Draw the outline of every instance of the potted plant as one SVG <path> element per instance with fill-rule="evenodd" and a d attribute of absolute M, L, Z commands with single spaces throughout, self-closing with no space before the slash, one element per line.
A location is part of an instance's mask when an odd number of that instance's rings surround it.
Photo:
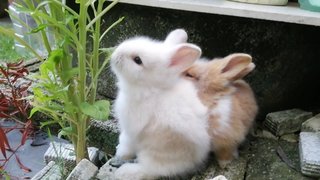
<path fill-rule="evenodd" d="M 49 56 L 40 64 L 39 73 L 36 77 L 37 83 L 33 89 L 32 106 L 30 116 L 39 111 L 49 116 L 51 120 L 46 121 L 42 123 L 41 127 L 56 123 L 61 126 L 60 134 L 68 137 L 74 146 L 77 163 L 87 156 L 86 132 L 91 118 L 105 120 L 109 117 L 109 102 L 106 100 L 96 100 L 96 94 L 98 77 L 100 73 L 107 64 L 110 56 L 110 49 L 101 48 L 99 43 L 105 36 L 108 31 L 122 20 L 122 18 L 112 24 L 103 32 L 101 32 L 101 17 L 107 13 L 119 0 L 114 0 L 105 7 L 107 0 L 74 0 L 79 6 L 79 11 L 75 11 L 67 5 L 65 0 L 50 0 L 46 1 L 36 0 L 27 0 L 22 3 L 13 3 L 20 11 L 31 16 L 37 24 L 37 28 L 32 28 L 17 17 L 13 17 L 28 29 L 29 34 L 37 33 L 41 34 L 43 44 Z M 41 55 L 12 30 L 0 27 L 0 33 L 13 37 L 29 51 L 33 53 L 39 60 L 43 59 Z M 55 43 L 49 42 L 48 34 L 53 35 Z M 99 63 L 100 56 L 105 56 L 105 62 Z M 90 9 L 93 14 L 92 18 L 87 14 Z"/>

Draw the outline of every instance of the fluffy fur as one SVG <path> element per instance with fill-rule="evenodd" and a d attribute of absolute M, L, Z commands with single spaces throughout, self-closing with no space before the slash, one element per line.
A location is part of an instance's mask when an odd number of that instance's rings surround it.
<path fill-rule="evenodd" d="M 206 130 L 207 126 L 206 115 L 207 108 L 202 104 L 197 95 L 197 91 L 192 82 L 182 77 L 182 73 L 194 63 L 200 56 L 201 52 L 200 48 L 192 44 L 184 43 L 187 38 L 184 30 L 179 29 L 174 31 L 169 34 L 164 42 L 157 41 L 144 37 L 138 37 L 131 39 L 125 41 L 118 46 L 114 52 L 111 59 L 111 66 L 118 79 L 118 86 L 119 90 L 115 105 L 115 114 L 119 121 L 121 131 L 118 145 L 116 155 L 123 159 L 129 159 L 137 157 L 137 163 L 125 164 L 120 167 L 115 173 L 116 179 L 153 179 L 160 176 L 169 176 L 183 174 L 194 170 L 204 162 L 210 149 L 210 137 Z"/>
<path fill-rule="evenodd" d="M 223 168 L 235 158 L 238 156 L 237 148 L 244 139 L 255 118 L 258 109 L 253 92 L 250 87 L 245 81 L 240 79 L 253 70 L 255 66 L 252 62 L 251 55 L 237 53 L 239 54 L 233 54 L 221 59 L 215 59 L 211 61 L 207 61 L 201 60 L 196 62 L 191 68 L 186 71 L 186 75 L 195 83 L 198 89 L 198 94 L 203 104 L 207 106 L 209 110 L 209 120 L 208 118 L 209 126 L 208 131 L 211 137 L 211 148 L 215 153 L 220 166 Z"/>

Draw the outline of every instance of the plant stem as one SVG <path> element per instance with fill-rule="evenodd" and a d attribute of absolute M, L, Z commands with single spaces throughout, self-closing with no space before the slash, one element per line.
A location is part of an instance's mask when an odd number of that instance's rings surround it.
<path fill-rule="evenodd" d="M 86 29 L 87 11 L 86 0 L 81 0 L 80 4 L 80 8 L 79 23 L 79 37 L 80 47 L 78 47 L 78 54 L 79 74 L 79 90 L 80 102 L 85 102 L 85 96 L 86 76 L 86 45 L 87 33 Z"/>
<path fill-rule="evenodd" d="M 87 33 L 86 29 L 87 15 L 87 11 L 88 7 L 86 4 L 87 0 L 81 0 L 80 3 L 80 10 L 78 22 L 79 24 L 79 38 L 80 46 L 78 46 L 78 54 L 79 76 L 79 83 L 78 85 L 79 89 L 78 90 L 80 103 L 85 102 L 86 100 L 86 95 L 85 97 L 86 91 L 86 47 Z M 76 162 L 79 163 L 82 159 L 86 157 L 87 153 L 86 142 L 86 125 L 87 117 L 79 112 L 78 111 L 77 128 L 77 143 L 75 144 L 76 156 Z"/>
<path fill-rule="evenodd" d="M 90 88 L 90 92 L 91 91 L 89 103 L 92 104 L 95 100 L 96 96 L 97 80 L 96 78 L 95 78 L 99 68 L 99 44 L 101 20 L 101 18 L 98 18 L 96 22 L 95 27 L 93 38 L 93 47 L 92 66 L 92 76 L 91 80 L 93 85 L 91 90 Z M 102 10 L 103 4 L 103 0 L 99 0 L 97 11 L 98 15 Z"/>

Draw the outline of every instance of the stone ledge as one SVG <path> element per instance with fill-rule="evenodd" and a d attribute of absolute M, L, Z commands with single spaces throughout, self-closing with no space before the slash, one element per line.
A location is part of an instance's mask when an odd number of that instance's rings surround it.
<path fill-rule="evenodd" d="M 171 9 L 182 10 L 204 13 L 216 14 L 250 18 L 267 20 L 300 24 L 309 25 L 320 26 L 320 13 L 307 11 L 299 8 L 299 3 L 290 3 L 286 6 L 273 6 L 263 5 L 232 2 L 224 0 L 134 0 L 136 1 L 128 0 L 120 0 L 121 3 L 125 3 L 139 5 Z"/>

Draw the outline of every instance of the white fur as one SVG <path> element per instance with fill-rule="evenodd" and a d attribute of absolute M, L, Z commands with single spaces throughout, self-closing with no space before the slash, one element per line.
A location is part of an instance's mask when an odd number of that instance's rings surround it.
<path fill-rule="evenodd" d="M 217 115 L 219 116 L 219 127 L 215 129 L 214 129 L 213 133 L 218 134 L 222 133 L 223 132 L 230 127 L 231 115 L 232 107 L 232 101 L 231 96 L 228 95 L 218 100 L 217 105 L 216 107 L 211 110 L 210 114 Z"/>
<path fill-rule="evenodd" d="M 139 163 L 131 164 L 126 164 L 120 167 L 116 172 L 116 178 L 121 179 L 146 179 L 155 178 L 159 176 L 168 176 L 185 173 L 196 169 L 197 166 L 202 164 L 210 150 L 210 140 L 207 131 L 206 112 L 206 108 L 200 101 L 197 95 L 197 91 L 191 82 L 181 77 L 181 73 L 188 67 L 188 60 L 181 66 L 172 65 L 172 58 L 177 51 L 182 48 L 198 51 L 196 46 L 188 44 L 179 44 L 158 42 L 147 38 L 136 38 L 126 41 L 119 45 L 112 56 L 111 62 L 112 68 L 118 78 L 118 84 L 119 90 L 115 105 L 115 114 L 119 120 L 121 132 L 119 143 L 116 155 L 122 158 L 131 158 L 136 155 Z M 143 65 L 138 65 L 132 60 L 132 56 L 138 56 L 143 60 Z M 175 37 L 171 35 L 165 40 L 172 42 L 179 42 L 174 40 L 167 40 Z M 194 57 L 196 60 L 200 54 Z"/>

